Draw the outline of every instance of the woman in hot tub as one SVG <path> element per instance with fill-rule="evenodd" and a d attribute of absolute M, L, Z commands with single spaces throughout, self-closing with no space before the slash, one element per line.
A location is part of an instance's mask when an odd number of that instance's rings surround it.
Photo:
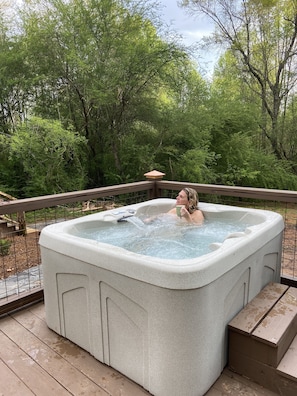
<path fill-rule="evenodd" d="M 183 188 L 178 194 L 176 198 L 176 206 L 167 213 L 175 215 L 185 220 L 190 223 L 201 224 L 203 223 L 204 219 L 203 213 L 198 207 L 199 200 L 197 192 L 191 188 Z"/>

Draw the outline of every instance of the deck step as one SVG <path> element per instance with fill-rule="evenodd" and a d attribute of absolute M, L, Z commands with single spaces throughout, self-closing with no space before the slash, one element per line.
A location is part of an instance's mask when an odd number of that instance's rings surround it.
<path fill-rule="evenodd" d="M 277 303 L 273 307 L 266 316 L 252 333 L 252 338 L 254 338 L 257 343 L 267 344 L 267 347 L 271 347 L 271 353 L 267 356 L 267 360 L 262 361 L 275 367 L 278 365 L 297 333 L 297 288 L 290 287 Z"/>
<path fill-rule="evenodd" d="M 275 304 L 284 294 L 288 289 L 289 287 L 285 285 L 276 283 L 269 283 L 252 301 L 247 304 L 229 324 L 229 329 L 248 335 L 252 333 L 252 332 Z"/>
<path fill-rule="evenodd" d="M 16 224 L 9 223 L 8 221 L 0 219 L 0 237 L 4 237 L 8 235 L 10 235 L 16 232 L 17 229 Z"/>
<path fill-rule="evenodd" d="M 271 283 L 264 288 L 228 325 L 229 340 L 229 368 L 239 374 L 244 375 L 265 387 L 277 393 L 295 396 L 297 391 L 297 289 L 276 283 Z"/>
<path fill-rule="evenodd" d="M 290 379 L 296 382 L 297 382 L 297 334 L 294 339 L 286 353 L 277 368 L 277 372 L 281 375 Z"/>
<path fill-rule="evenodd" d="M 269 284 L 266 288 L 255 297 L 229 324 L 229 347 L 230 357 L 232 360 L 233 352 L 239 351 L 252 359 L 257 360 L 276 368 L 281 360 L 297 332 L 297 289 L 278 284 Z"/>

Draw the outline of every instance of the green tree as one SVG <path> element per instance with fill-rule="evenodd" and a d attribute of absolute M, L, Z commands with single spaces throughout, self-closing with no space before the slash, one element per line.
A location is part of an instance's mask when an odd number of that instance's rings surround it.
<path fill-rule="evenodd" d="M 36 105 L 34 112 L 42 117 L 60 119 L 66 126 L 69 121 L 80 134 L 87 138 L 89 153 L 89 174 L 92 185 L 106 184 L 105 171 L 112 172 L 118 180 L 126 181 L 126 168 L 122 162 L 123 142 L 129 140 L 128 135 L 135 134 L 137 122 L 147 122 L 146 117 L 151 106 L 156 107 L 152 100 L 162 81 L 170 71 L 169 64 L 177 64 L 187 57 L 176 45 L 161 40 L 158 36 L 156 29 L 147 17 L 148 7 L 144 2 L 123 2 L 112 0 L 75 0 L 69 1 L 49 0 L 43 3 L 43 8 L 28 11 L 24 18 L 24 29 L 28 54 L 28 61 L 36 75 L 34 81 L 36 85 Z M 147 112 L 140 111 L 147 106 Z"/>
<path fill-rule="evenodd" d="M 294 189 L 296 185 L 296 179 L 292 162 L 287 160 L 278 160 L 272 150 L 263 150 L 259 137 L 259 125 L 261 118 L 261 103 L 259 98 L 255 97 L 243 81 L 236 65 L 236 61 L 230 52 L 226 52 L 220 59 L 215 69 L 211 89 L 211 98 L 208 105 L 212 121 L 210 150 L 216 153 L 216 161 L 212 167 L 216 176 L 215 183 L 221 184 L 273 188 Z"/>
<path fill-rule="evenodd" d="M 216 30 L 210 41 L 226 46 L 227 50 L 231 51 L 236 60 L 243 80 L 260 100 L 261 112 L 260 128 L 263 136 L 279 159 L 289 159 L 292 151 L 285 143 L 285 131 L 281 129 L 283 125 L 279 120 L 289 94 L 295 86 L 297 75 L 297 64 L 296 59 L 297 51 L 297 0 L 279 0 L 275 1 L 253 0 L 244 0 L 233 2 L 226 0 L 185 0 L 181 3 L 195 13 L 201 13 L 208 16 L 215 24 Z"/>
<path fill-rule="evenodd" d="M 22 47 L 19 41 L 10 30 L 9 22 L 5 14 L 0 11 L 0 133 L 9 133 L 25 116 L 30 94 L 26 89 L 26 85 L 25 81 L 28 76 L 27 72 L 27 68 L 24 61 L 24 55 Z"/>
<path fill-rule="evenodd" d="M 50 194 L 83 189 L 86 185 L 85 162 L 84 154 L 86 142 L 85 138 L 80 136 L 72 130 L 63 128 L 60 122 L 51 120 L 46 120 L 35 117 L 29 120 L 16 129 L 7 142 L 7 147 L 9 150 L 9 157 L 10 177 L 14 176 L 13 180 L 9 184 L 13 187 L 15 182 L 19 192 L 22 192 L 22 196 L 28 197 L 32 196 Z"/>
<path fill-rule="evenodd" d="M 211 169 L 215 154 L 209 151 L 210 143 L 210 128 L 212 124 L 211 116 L 208 110 L 209 90 L 208 85 L 201 77 L 190 62 L 185 62 L 183 66 L 174 71 L 175 83 L 169 87 L 163 95 L 165 97 L 164 116 L 165 123 L 162 136 L 162 144 L 159 145 L 158 162 L 166 166 L 164 170 L 169 178 L 175 180 L 184 180 L 200 182 L 211 182 L 215 179 Z"/>
<path fill-rule="evenodd" d="M 18 189 L 12 190 L 11 182 L 13 179 L 10 173 L 11 169 L 9 162 L 9 138 L 11 134 L 25 118 L 30 100 L 30 94 L 26 88 L 26 80 L 28 76 L 27 69 L 24 59 L 24 53 L 18 36 L 15 36 L 11 20 L 9 18 L 12 14 L 8 12 L 8 2 L 0 4 L 0 181 L 1 189 L 5 191 L 9 189 L 12 195 L 18 195 Z"/>

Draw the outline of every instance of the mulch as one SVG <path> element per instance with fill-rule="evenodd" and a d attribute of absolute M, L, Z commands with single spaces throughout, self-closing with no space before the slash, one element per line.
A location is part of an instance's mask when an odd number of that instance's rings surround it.
<path fill-rule="evenodd" d="M 0 256 L 0 279 L 3 279 L 21 272 L 37 265 L 41 263 L 39 247 L 38 246 L 39 236 L 39 232 L 30 232 L 26 236 L 20 235 L 15 235 L 5 238 L 11 241 L 11 245 L 10 247 L 9 254 L 4 256 Z"/>

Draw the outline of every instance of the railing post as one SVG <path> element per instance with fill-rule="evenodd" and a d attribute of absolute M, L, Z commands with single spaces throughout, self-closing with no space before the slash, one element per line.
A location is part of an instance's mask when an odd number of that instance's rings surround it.
<path fill-rule="evenodd" d="M 19 211 L 21 212 L 17 212 L 17 221 L 19 228 L 19 234 L 22 235 L 26 235 L 27 233 L 26 221 L 25 216 L 25 212 L 23 211 Z M 0 192 L 0 196 L 2 196 L 8 200 L 9 202 L 11 201 L 15 201 L 18 199 L 8 194 L 1 191 Z M 9 217 L 7 217 L 8 220 L 11 220 L 12 223 L 16 223 L 15 222 L 13 219 L 9 219 Z M 6 216 L 2 219 L 6 220 L 6 217 Z"/>
<path fill-rule="evenodd" d="M 147 180 L 151 180 L 154 181 L 154 186 L 151 192 L 150 193 L 149 199 L 152 199 L 160 197 L 160 191 L 157 187 L 157 185 L 156 181 L 159 180 L 163 179 L 163 177 L 166 174 L 156 170 L 154 170 L 144 174 Z"/>

